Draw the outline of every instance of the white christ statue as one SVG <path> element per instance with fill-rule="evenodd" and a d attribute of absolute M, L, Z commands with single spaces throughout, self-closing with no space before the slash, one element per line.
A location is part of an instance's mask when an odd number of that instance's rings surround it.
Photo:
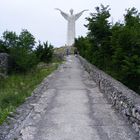
<path fill-rule="evenodd" d="M 75 23 L 78 18 L 83 14 L 83 12 L 87 11 L 89 10 L 84 10 L 76 14 L 73 14 L 73 9 L 70 9 L 70 14 L 68 14 L 57 8 L 55 9 L 58 10 L 59 10 L 62 16 L 68 21 L 67 34 L 67 44 L 68 46 L 72 46 L 74 44 L 75 36 Z"/>

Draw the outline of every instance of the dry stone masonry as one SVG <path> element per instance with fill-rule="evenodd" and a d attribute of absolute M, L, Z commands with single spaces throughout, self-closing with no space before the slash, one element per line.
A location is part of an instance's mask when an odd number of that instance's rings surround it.
<path fill-rule="evenodd" d="M 88 62 L 83 58 L 80 55 L 79 57 L 80 61 L 86 70 L 87 71 L 88 71 L 91 77 L 96 83 L 99 87 L 100 91 L 106 96 L 110 103 L 112 103 L 113 107 L 121 113 L 129 122 L 137 133 L 139 133 L 139 137 L 140 135 L 140 96 L 136 93 L 133 91 L 129 89 L 121 83 L 97 68 L 98 67 L 96 67 Z"/>
<path fill-rule="evenodd" d="M 0 76 L 2 76 L 2 77 L 7 75 L 8 69 L 8 59 L 9 55 L 6 53 L 0 53 Z"/>

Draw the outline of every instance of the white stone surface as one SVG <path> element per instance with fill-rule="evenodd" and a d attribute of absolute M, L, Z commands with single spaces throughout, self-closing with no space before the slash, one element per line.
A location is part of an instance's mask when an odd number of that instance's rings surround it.
<path fill-rule="evenodd" d="M 59 10 L 62 16 L 66 19 L 68 23 L 66 24 L 68 24 L 67 27 L 67 44 L 68 46 L 72 46 L 74 44 L 75 34 L 75 23 L 77 19 L 78 21 L 78 18 L 82 15 L 84 11 L 88 11 L 86 10 L 84 10 L 76 14 L 73 14 L 73 9 L 70 10 L 70 14 L 68 14 L 57 8 L 56 10 Z"/>

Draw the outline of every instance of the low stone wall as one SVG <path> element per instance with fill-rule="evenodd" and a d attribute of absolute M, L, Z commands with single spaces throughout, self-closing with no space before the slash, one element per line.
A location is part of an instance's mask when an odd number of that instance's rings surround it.
<path fill-rule="evenodd" d="M 90 75 L 91 77 L 96 83 L 98 85 L 100 90 L 108 100 L 111 104 L 112 102 L 113 107 L 117 110 L 127 119 L 134 129 L 139 135 L 140 137 L 140 96 L 133 91 L 128 88 L 118 81 L 112 78 L 112 77 L 100 70 L 96 67 L 88 62 L 83 58 L 80 56 L 78 56 L 83 66 Z"/>
<path fill-rule="evenodd" d="M 0 76 L 2 76 L 2 77 L 7 75 L 8 69 L 8 59 L 9 55 L 5 53 L 0 53 Z"/>

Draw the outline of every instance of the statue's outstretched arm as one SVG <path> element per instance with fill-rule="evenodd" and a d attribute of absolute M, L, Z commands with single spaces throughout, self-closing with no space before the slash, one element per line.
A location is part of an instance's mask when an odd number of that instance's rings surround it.
<path fill-rule="evenodd" d="M 87 9 L 85 10 L 84 10 L 76 14 L 75 15 L 75 20 L 77 20 L 83 13 L 84 12 L 89 10 Z"/>
<path fill-rule="evenodd" d="M 69 15 L 58 8 L 54 8 L 59 11 L 60 11 L 61 15 L 67 20 L 68 20 Z"/>

